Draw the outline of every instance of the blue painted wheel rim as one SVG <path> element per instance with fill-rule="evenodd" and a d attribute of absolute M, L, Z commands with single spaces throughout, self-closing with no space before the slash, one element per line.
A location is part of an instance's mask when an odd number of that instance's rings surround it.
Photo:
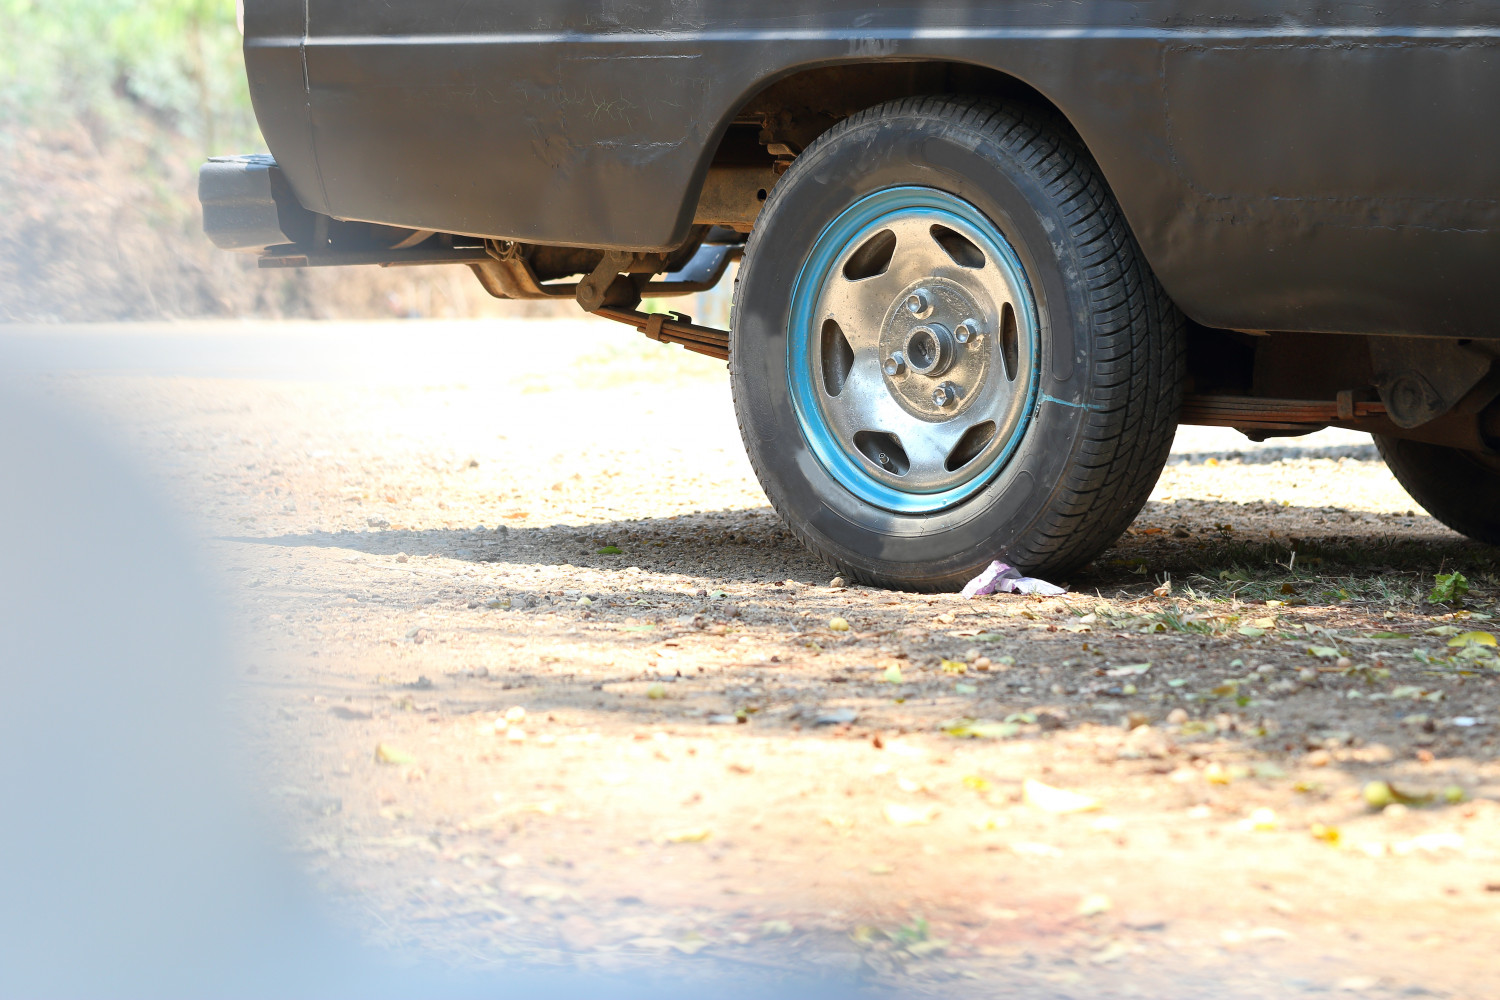
<path fill-rule="evenodd" d="M 825 472 L 857 499 L 898 514 L 930 514 L 956 507 L 993 483 L 1020 444 L 1030 424 L 1038 393 L 1039 323 L 1034 296 L 1018 255 L 998 227 L 972 204 L 949 193 L 927 187 L 903 186 L 868 194 L 835 218 L 816 239 L 792 292 L 787 344 L 787 377 L 796 417 L 805 442 Z M 969 308 L 983 315 L 979 326 L 992 331 L 990 344 L 945 342 L 964 355 L 971 384 L 919 377 L 909 368 L 891 365 L 892 344 L 918 347 L 906 325 L 931 325 L 900 310 L 918 308 L 906 291 L 897 291 L 879 324 L 873 322 L 885 295 L 914 281 L 953 317 Z M 979 458 L 951 471 L 946 467 L 961 458 L 962 442 L 939 469 L 933 457 L 959 429 L 960 416 L 975 428 L 993 422 L 996 430 Z M 883 233 L 897 243 L 886 272 L 851 282 L 848 263 Z M 903 474 L 881 449 L 881 440 L 893 441 L 892 452 L 901 448 L 901 433 L 884 433 L 883 424 L 898 425 L 923 444 L 923 476 L 914 476 L 915 462 Z M 923 245 L 922 232 L 953 234 L 983 255 L 979 268 L 960 267 L 952 259 Z M 971 392 L 957 406 L 970 406 L 959 416 L 945 417 L 936 400 L 944 385 Z M 845 385 L 835 394 L 829 372 L 844 367 L 836 357 L 853 357 Z M 890 400 L 877 399 L 879 388 L 868 367 L 874 351 Z M 874 447 L 849 431 L 868 421 Z M 829 348 L 829 322 L 836 327 L 845 352 Z M 829 302 L 865 302 L 874 304 L 862 310 L 843 305 L 843 315 Z M 922 400 L 929 386 L 935 395 L 930 406 Z"/>

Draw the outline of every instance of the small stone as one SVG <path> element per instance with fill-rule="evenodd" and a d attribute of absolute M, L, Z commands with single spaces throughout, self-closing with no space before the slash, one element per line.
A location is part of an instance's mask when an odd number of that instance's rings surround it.
<path fill-rule="evenodd" d="M 1150 721 L 1148 716 L 1143 712 L 1136 711 L 1128 713 L 1124 720 L 1124 727 L 1128 730 L 1134 730 L 1144 727 L 1148 727 Z"/>
<path fill-rule="evenodd" d="M 1173 709 L 1167 716 L 1166 720 L 1168 724 L 1175 725 L 1182 725 L 1189 721 L 1189 713 L 1184 709 L 1179 707 Z"/>
<path fill-rule="evenodd" d="M 1332 761 L 1332 757 L 1328 750 L 1320 749 L 1309 752 L 1304 758 L 1304 765 L 1311 767 L 1325 767 Z"/>
<path fill-rule="evenodd" d="M 1318 673 L 1314 668 L 1308 667 L 1304 667 L 1298 671 L 1298 680 L 1304 683 L 1310 683 L 1314 681 L 1318 678 Z"/>
<path fill-rule="evenodd" d="M 1348 657 L 1342 656 L 1335 661 L 1335 666 L 1341 670 L 1350 670 L 1354 665 L 1353 661 Z"/>
<path fill-rule="evenodd" d="M 1165 917 L 1154 913 L 1144 912 L 1128 914 L 1121 919 L 1121 923 L 1130 930 L 1141 932 L 1163 931 L 1167 925 Z"/>
<path fill-rule="evenodd" d="M 405 563 L 409 562 L 409 556 L 403 552 L 396 555 L 395 560 L 398 563 Z"/>
<path fill-rule="evenodd" d="M 386 528 L 390 526 L 390 521 L 383 517 L 375 516 L 367 519 L 367 526 L 374 528 Z"/>
<path fill-rule="evenodd" d="M 841 576 L 834 576 L 829 583 L 829 587 L 834 589 L 845 588 L 847 585 L 845 578 Z"/>
<path fill-rule="evenodd" d="M 1262 674 L 1272 674 L 1276 672 L 1277 668 L 1274 664 L 1264 663 L 1259 665 L 1255 668 L 1257 673 Z"/>
<path fill-rule="evenodd" d="M 1379 983 L 1378 976 L 1358 975 L 1345 977 L 1337 981 L 1335 985 L 1338 991 L 1361 993 L 1374 989 Z"/>
<path fill-rule="evenodd" d="M 971 663 L 976 660 L 981 656 L 981 651 L 976 647 L 971 647 L 965 651 L 963 658 L 966 661 Z"/>
<path fill-rule="evenodd" d="M 972 660 L 971 664 L 977 671 L 988 671 L 992 665 L 992 661 L 988 657 L 982 656 L 978 656 Z"/>
<path fill-rule="evenodd" d="M 587 607 L 594 602 L 587 596 L 580 596 L 576 602 L 579 606 L 583 606 Z"/>

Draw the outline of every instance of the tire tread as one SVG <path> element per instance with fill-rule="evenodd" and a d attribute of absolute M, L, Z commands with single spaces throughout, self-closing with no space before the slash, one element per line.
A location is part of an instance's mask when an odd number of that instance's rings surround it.
<path fill-rule="evenodd" d="M 1117 538 L 1143 507 L 1165 463 L 1177 424 L 1185 367 L 1185 321 L 1150 270 L 1119 209 L 1092 160 L 1055 114 L 1023 105 L 965 96 L 925 96 L 898 100 L 856 113 L 826 132 L 803 155 L 814 155 L 820 146 L 876 120 L 906 117 L 938 118 L 955 127 L 981 133 L 1037 177 L 1061 211 L 1082 267 L 1081 273 L 1090 302 L 1095 350 L 1090 377 L 1087 428 L 1027 547 L 1007 553 L 1007 560 L 1027 570 L 1063 575 L 1087 562 Z M 950 575 L 928 580 L 894 580 L 839 559 L 822 550 L 802 523 L 778 508 L 784 522 L 798 539 L 847 578 L 866 584 L 928 590 L 948 589 L 962 582 Z M 763 484 L 768 480 L 752 447 L 749 461 Z M 756 254 L 758 229 L 748 238 L 747 257 Z M 778 194 L 774 189 L 764 211 L 772 210 Z M 776 507 L 776 493 L 766 490 Z"/>

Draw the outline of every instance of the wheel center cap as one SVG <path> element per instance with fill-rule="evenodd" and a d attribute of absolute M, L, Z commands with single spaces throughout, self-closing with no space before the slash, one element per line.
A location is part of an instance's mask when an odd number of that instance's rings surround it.
<path fill-rule="evenodd" d="M 947 371 L 954 362 L 957 344 L 952 333 L 944 325 L 933 323 L 918 326 L 910 332 L 905 342 L 904 355 L 907 364 L 915 374 L 935 378 Z"/>

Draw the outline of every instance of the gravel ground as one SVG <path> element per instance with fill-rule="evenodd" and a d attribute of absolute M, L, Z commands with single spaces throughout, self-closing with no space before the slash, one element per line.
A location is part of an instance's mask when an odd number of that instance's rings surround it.
<path fill-rule="evenodd" d="M 248 732 L 298 860 L 366 938 L 397 951 L 423 949 L 461 966 L 517 963 L 707 979 L 823 975 L 925 995 L 1238 997 L 1342 995 L 1484 997 L 1500 988 L 1490 955 L 1500 935 L 1500 660 L 1462 635 L 1500 632 L 1497 552 L 1468 543 L 1414 508 L 1362 436 L 1334 431 L 1256 446 L 1234 432 L 1185 427 L 1150 504 L 1125 537 L 1053 598 L 914 595 L 843 586 L 778 525 L 741 452 L 722 366 L 587 320 L 491 324 L 12 328 L 1 338 L 9 372 L 95 415 L 183 513 L 235 612 Z M 1460 570 L 1472 587 L 1462 606 L 1427 602 L 1436 574 Z"/>

